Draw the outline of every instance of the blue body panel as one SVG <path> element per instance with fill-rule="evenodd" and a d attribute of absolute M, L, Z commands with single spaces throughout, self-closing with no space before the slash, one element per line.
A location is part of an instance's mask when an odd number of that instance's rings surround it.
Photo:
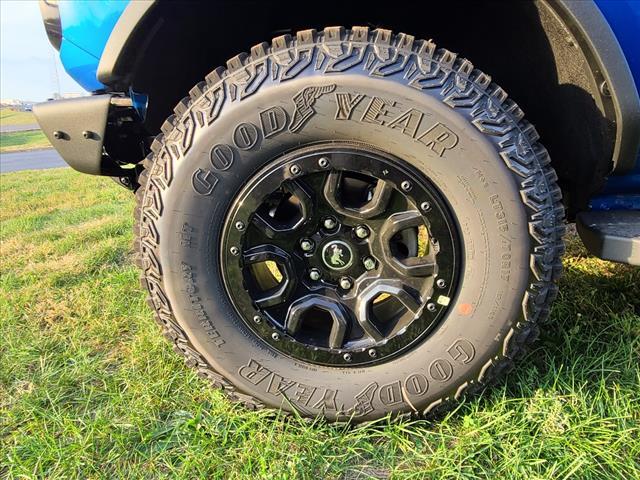
<path fill-rule="evenodd" d="M 99 62 L 110 35 L 118 20 L 129 2 L 128 0 L 110 0 L 88 1 L 73 0 L 59 3 L 60 14 L 63 38 L 60 51 L 61 60 L 66 70 L 81 86 L 90 91 L 102 90 L 105 86 L 97 80 L 96 75 Z"/>

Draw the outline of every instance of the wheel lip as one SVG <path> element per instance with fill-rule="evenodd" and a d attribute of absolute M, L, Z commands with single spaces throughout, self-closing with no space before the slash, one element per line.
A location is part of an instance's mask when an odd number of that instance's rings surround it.
<path fill-rule="evenodd" d="M 463 238 L 458 220 L 449 202 L 439 188 L 413 165 L 396 157 L 392 154 L 365 143 L 353 141 L 327 141 L 314 143 L 301 147 L 293 148 L 265 162 L 263 167 L 256 170 L 250 179 L 235 194 L 233 199 L 229 204 L 219 239 L 220 273 L 229 301 L 240 318 L 259 339 L 271 349 L 294 360 L 316 365 L 332 367 L 349 367 L 368 366 L 382 364 L 400 355 L 405 354 L 425 341 L 444 321 L 450 312 L 448 307 L 454 305 L 462 286 L 460 274 L 463 270 L 464 257 Z M 370 347 L 361 348 L 360 356 L 369 358 L 348 362 L 343 360 L 343 352 L 355 353 L 348 349 L 336 349 L 332 353 L 330 362 L 314 358 L 301 357 L 281 348 L 284 339 L 303 347 L 296 349 L 311 351 L 313 355 L 325 349 L 301 343 L 284 332 L 280 332 L 280 338 L 274 341 L 271 335 L 265 336 L 260 334 L 256 327 L 273 333 L 275 326 L 268 327 L 264 321 L 257 325 L 248 320 L 254 315 L 249 315 L 246 319 L 236 303 L 225 272 L 228 261 L 234 260 L 225 247 L 230 237 L 241 237 L 245 232 L 237 232 L 230 220 L 235 219 L 239 204 L 244 204 L 245 197 L 239 201 L 242 194 L 252 190 L 267 172 L 278 169 L 284 172 L 284 179 L 273 184 L 275 190 L 284 180 L 293 180 L 308 172 L 291 173 L 290 167 L 309 157 L 318 158 L 334 153 L 345 154 L 359 153 L 361 148 L 387 162 L 391 162 L 395 168 L 403 174 L 420 179 L 424 188 L 429 192 L 430 212 L 439 211 L 448 226 L 449 239 L 456 254 L 449 268 L 449 280 L 443 292 L 447 302 L 437 305 L 437 311 L 433 312 L 435 319 L 424 332 L 408 344 L 390 354 L 378 352 L 376 358 L 369 357 L 367 353 Z M 314 173 L 337 169 L 336 165 L 332 164 L 328 167 L 314 168 Z M 385 348 L 398 339 L 397 333 L 393 338 L 385 340 Z M 352 288 L 345 296 L 353 295 L 357 288 Z M 337 168 L 340 171 L 355 171 L 349 168 Z M 263 312 L 255 310 L 256 314 L 264 316 Z M 417 318 L 411 326 L 413 327 L 419 323 Z M 255 211 L 257 204 L 250 211 Z M 400 191 L 399 183 L 396 190 Z M 418 206 L 418 211 L 424 213 Z"/>

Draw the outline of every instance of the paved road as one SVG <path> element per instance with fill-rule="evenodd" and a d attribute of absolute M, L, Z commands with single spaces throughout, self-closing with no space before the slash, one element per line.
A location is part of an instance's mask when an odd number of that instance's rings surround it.
<path fill-rule="evenodd" d="M 35 130 L 41 129 L 37 123 L 36 124 L 14 125 L 0 125 L 0 133 L 6 133 L 26 131 Z"/>
<path fill-rule="evenodd" d="M 15 171 L 32 169 L 36 170 L 68 166 L 54 149 L 41 149 L 39 150 L 32 150 L 0 154 L 0 173 L 6 173 Z"/>

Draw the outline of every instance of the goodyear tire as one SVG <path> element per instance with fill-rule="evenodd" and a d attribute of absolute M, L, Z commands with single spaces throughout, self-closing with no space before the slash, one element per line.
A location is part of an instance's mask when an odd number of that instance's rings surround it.
<path fill-rule="evenodd" d="M 560 272 L 564 213 L 555 173 L 533 127 L 523 119 L 523 113 L 489 77 L 453 53 L 407 35 L 359 27 L 348 30 L 332 26 L 320 33 L 310 30 L 275 38 L 229 60 L 226 69 L 215 69 L 180 102 L 154 142 L 137 191 L 136 247 L 150 304 L 163 331 L 190 365 L 233 399 L 255 408 L 264 406 L 339 419 L 371 420 L 389 414 L 437 412 L 496 379 L 538 334 L 537 324 L 547 316 Z M 241 198 L 272 174 L 286 183 L 306 174 L 319 175 L 318 169 L 350 168 L 345 156 L 351 155 L 361 171 L 378 172 L 374 185 L 388 185 L 393 196 L 414 210 L 431 208 L 447 226 L 438 244 L 430 231 L 430 250 L 441 265 L 419 272 L 425 289 L 399 291 L 389 286 L 397 279 L 386 279 L 382 293 L 399 296 L 402 305 L 410 305 L 416 319 L 432 314 L 430 322 L 414 320 L 369 340 L 352 340 L 351 314 L 340 304 L 351 285 L 329 269 L 310 279 L 303 262 L 340 261 L 347 249 L 351 279 L 360 287 L 360 278 L 386 269 L 384 257 L 395 251 L 384 243 L 368 269 L 361 250 L 392 234 L 353 230 L 372 216 L 354 217 L 340 205 L 336 217 L 344 243 L 329 245 L 335 255 L 318 258 L 325 227 L 305 220 L 304 235 L 291 227 L 286 236 L 296 240 L 289 250 L 272 247 L 278 267 L 314 294 L 301 300 L 280 299 L 288 306 L 315 302 L 332 324 L 331 340 L 301 340 L 290 318 L 281 325 L 276 314 L 264 313 L 247 296 L 243 270 L 249 261 L 243 248 L 254 217 L 241 217 Z M 321 191 L 308 195 L 310 219 L 325 202 Z M 413 275 L 406 261 L 390 258 L 393 269 Z M 379 226 L 389 231 L 387 220 L 395 215 L 379 212 Z M 358 290 L 350 305 L 360 305 L 365 290 Z M 298 241 L 306 235 L 311 239 L 301 252 Z M 431 203 L 417 199 L 421 195 L 430 195 Z"/>

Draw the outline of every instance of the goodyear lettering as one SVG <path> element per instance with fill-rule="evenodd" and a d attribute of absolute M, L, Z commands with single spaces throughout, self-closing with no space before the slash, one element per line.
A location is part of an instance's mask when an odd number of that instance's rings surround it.
<path fill-rule="evenodd" d="M 361 105 L 365 105 L 358 121 L 385 126 L 399 131 L 405 135 L 422 143 L 440 157 L 444 156 L 446 151 L 454 149 L 459 144 L 459 137 L 449 127 L 442 123 L 428 124 L 423 126 L 424 120 L 427 115 L 413 108 L 404 111 L 398 114 L 392 113 L 392 108 L 396 106 L 396 102 L 387 100 L 374 96 L 369 98 L 368 102 L 363 102 L 365 95 L 340 92 L 334 92 L 337 109 L 335 116 L 335 120 L 350 120 L 354 111 Z"/>
<path fill-rule="evenodd" d="M 349 120 L 354 109 L 360 102 L 364 98 L 364 94 L 358 94 L 352 95 L 349 93 L 336 93 L 337 112 L 335 118 L 338 120 Z"/>

